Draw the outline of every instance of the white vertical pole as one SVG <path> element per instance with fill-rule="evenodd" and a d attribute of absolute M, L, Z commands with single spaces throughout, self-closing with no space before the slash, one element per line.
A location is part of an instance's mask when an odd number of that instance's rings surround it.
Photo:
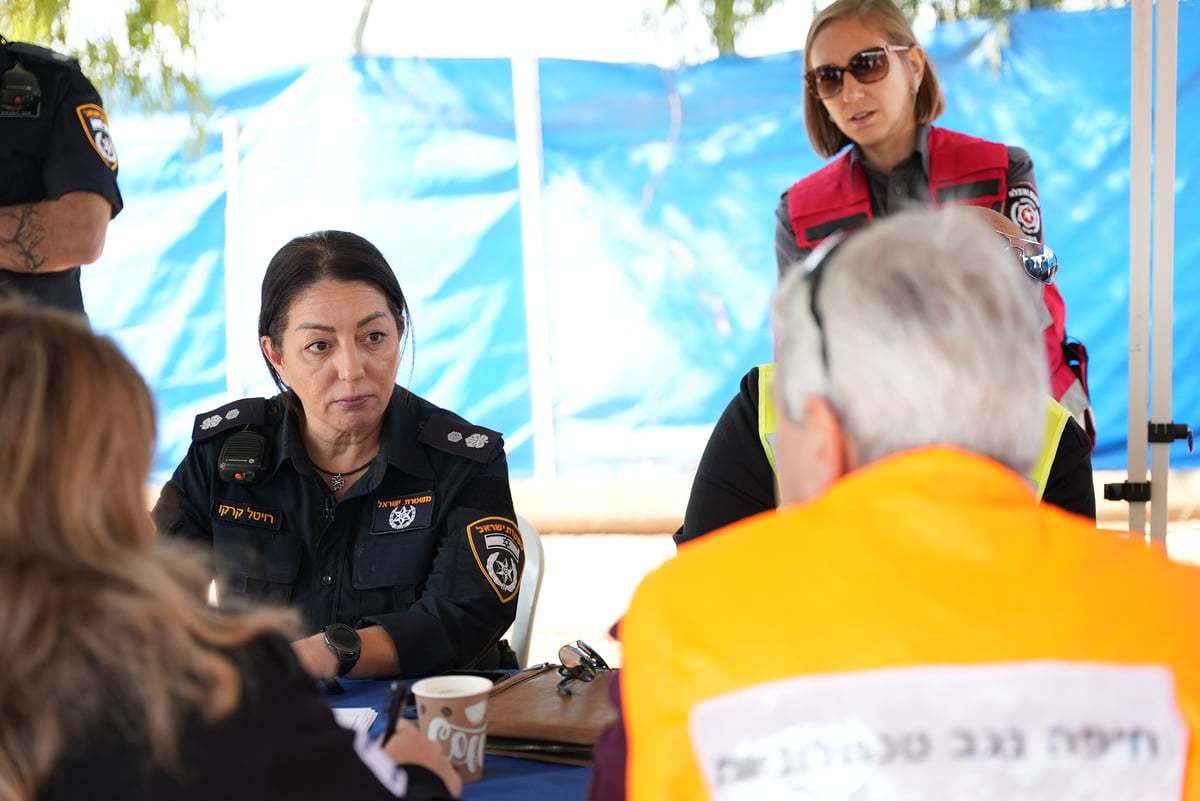
<path fill-rule="evenodd" d="M 1175 198 L 1178 0 L 1157 0 L 1154 152 L 1152 366 L 1151 422 L 1166 424 L 1172 421 L 1173 308 L 1173 255 L 1175 228 Z M 1150 537 L 1165 544 L 1168 512 L 1169 451 L 1172 442 L 1150 443 L 1152 484 Z"/>
<path fill-rule="evenodd" d="M 251 341 L 244 330 L 245 307 L 243 301 L 245 290 L 240 261 L 241 244 L 240 227 L 240 152 L 238 119 L 230 113 L 222 121 L 222 148 L 226 201 L 224 220 L 225 230 L 224 262 L 225 266 L 225 286 L 226 388 L 231 398 L 243 397 L 246 390 L 244 349 L 247 342 Z"/>
<path fill-rule="evenodd" d="M 529 366 L 535 479 L 554 479 L 556 474 L 553 404 L 550 371 L 547 276 L 545 260 L 543 202 L 543 166 L 538 59 L 529 52 L 515 54 L 511 60 L 513 87 L 515 133 L 518 156 L 518 177 Z"/>
<path fill-rule="evenodd" d="M 1127 481 L 1140 484 L 1147 480 L 1147 415 L 1149 408 L 1149 344 L 1150 232 L 1151 211 L 1150 202 L 1152 160 L 1151 156 L 1153 69 L 1153 0 L 1133 0 L 1132 6 L 1130 176 L 1129 340 L 1127 440 Z M 1145 535 L 1145 502 L 1131 501 L 1129 505 L 1129 529 Z"/>

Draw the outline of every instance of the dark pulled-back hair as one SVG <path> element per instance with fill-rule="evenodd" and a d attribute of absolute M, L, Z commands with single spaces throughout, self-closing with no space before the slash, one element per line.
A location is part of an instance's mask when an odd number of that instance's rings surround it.
<path fill-rule="evenodd" d="M 387 300 L 403 341 L 408 334 L 411 322 L 408 304 L 395 274 L 380 250 L 365 238 L 353 233 L 334 230 L 323 230 L 296 237 L 279 249 L 268 264 L 262 283 L 258 331 L 260 336 L 268 336 L 276 350 L 281 349 L 283 335 L 288 323 L 288 313 L 297 298 L 320 280 L 329 279 L 340 282 L 366 284 L 380 291 Z M 275 384 L 283 391 L 288 391 L 280 376 L 263 354 Z"/>

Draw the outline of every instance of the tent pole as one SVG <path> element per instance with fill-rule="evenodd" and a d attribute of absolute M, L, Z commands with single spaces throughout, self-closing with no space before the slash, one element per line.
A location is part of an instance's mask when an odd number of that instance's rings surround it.
<path fill-rule="evenodd" d="M 1149 353 L 1150 223 L 1151 219 L 1150 198 L 1152 166 L 1151 150 L 1153 71 L 1153 0 L 1132 0 L 1130 174 L 1129 344 L 1128 350 L 1127 481 L 1134 485 L 1145 483 L 1147 478 L 1147 427 L 1145 422 L 1149 406 Z M 1146 535 L 1146 502 L 1131 500 L 1129 504 L 1129 530 Z"/>
<path fill-rule="evenodd" d="M 1157 0 L 1154 132 L 1154 172 L 1152 273 L 1153 277 L 1151 423 L 1170 424 L 1172 419 L 1173 325 L 1175 208 L 1178 0 Z M 1165 545 L 1168 511 L 1169 441 L 1152 440 L 1150 444 L 1152 483 L 1150 536 Z"/>
<path fill-rule="evenodd" d="M 556 477 L 555 440 L 552 387 L 550 378 L 549 313 L 544 237 L 543 194 L 544 169 L 541 131 L 539 69 L 537 57 L 527 52 L 512 56 L 513 111 L 518 163 L 518 181 L 530 383 L 530 395 L 535 478 L 548 480 Z"/>
<path fill-rule="evenodd" d="M 245 280 L 241 270 L 240 199 L 240 160 L 239 123 L 232 113 L 222 119 L 222 144 L 223 174 L 225 179 L 224 248 L 223 256 L 225 272 L 225 356 L 226 390 L 230 398 L 242 398 L 246 391 L 245 343 L 257 337 L 247 336 L 243 328 L 245 316 L 243 284 Z"/>

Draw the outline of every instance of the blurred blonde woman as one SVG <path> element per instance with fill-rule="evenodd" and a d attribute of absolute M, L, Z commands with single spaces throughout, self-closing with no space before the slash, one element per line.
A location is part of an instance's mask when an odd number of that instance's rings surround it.
<path fill-rule="evenodd" d="M 0 301 L 0 503 L 0 771 L 0 801 L 183 799 L 443 799 L 457 796 L 462 786 L 438 749 L 407 725 L 391 739 L 386 749 L 339 726 L 291 652 L 292 619 L 285 611 L 232 615 L 206 606 L 207 572 L 176 545 L 159 543 L 148 511 L 145 487 L 155 436 L 155 409 L 147 385 L 113 342 L 90 331 L 83 319 L 9 299 Z"/>

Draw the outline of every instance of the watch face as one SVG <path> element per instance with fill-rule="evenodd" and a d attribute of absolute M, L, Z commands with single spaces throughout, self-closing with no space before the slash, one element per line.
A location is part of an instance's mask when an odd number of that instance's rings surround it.
<path fill-rule="evenodd" d="M 330 643 L 340 650 L 347 651 L 357 651 L 360 646 L 360 638 L 356 631 L 352 628 L 343 624 L 338 625 L 332 625 L 325 630 L 326 637 Z"/>

